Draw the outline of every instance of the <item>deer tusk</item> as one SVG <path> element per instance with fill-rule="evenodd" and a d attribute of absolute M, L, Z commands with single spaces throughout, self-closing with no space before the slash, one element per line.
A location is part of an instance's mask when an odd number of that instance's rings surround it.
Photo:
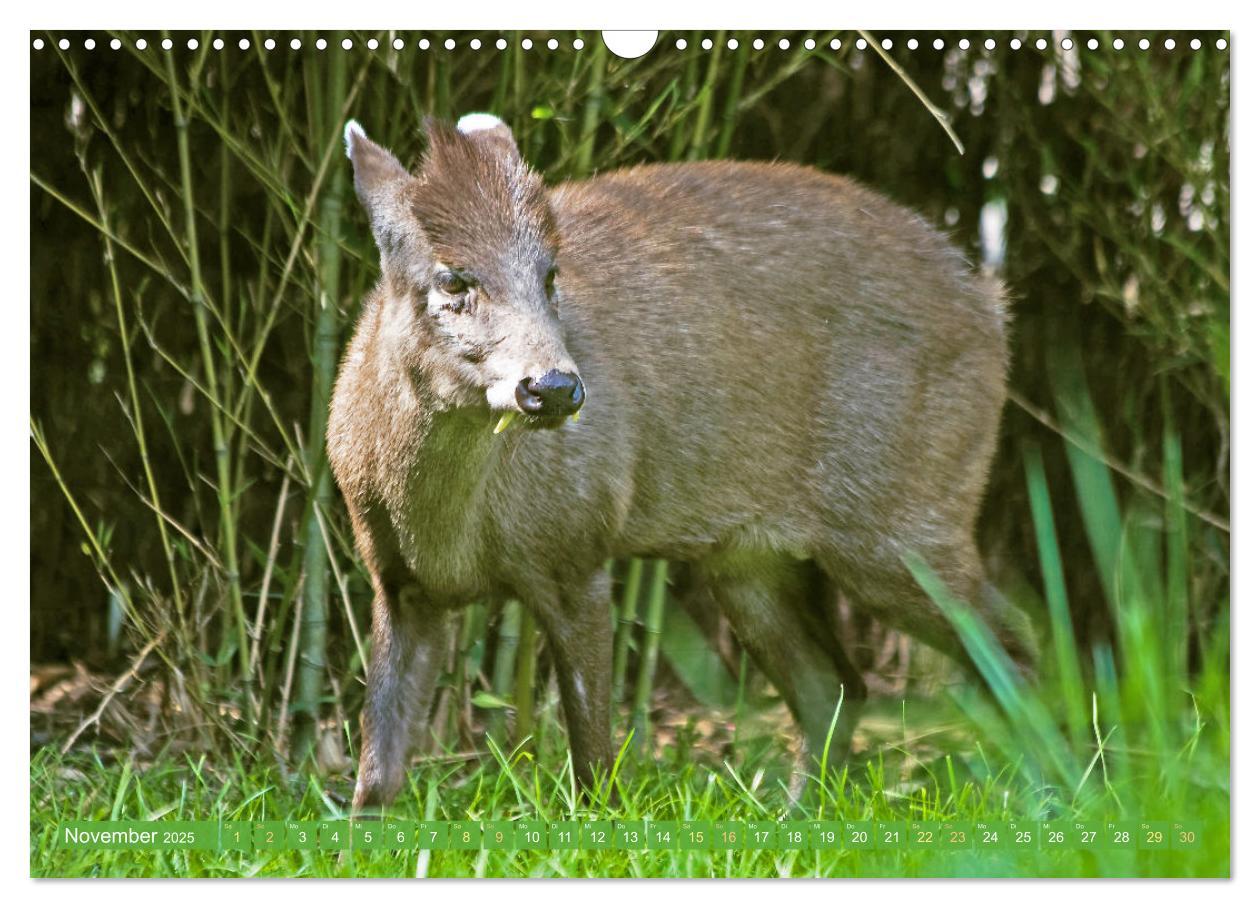
<path fill-rule="evenodd" d="M 495 435 L 502 433 L 512 422 L 516 415 L 515 411 L 507 411 L 502 414 L 493 431 Z"/>

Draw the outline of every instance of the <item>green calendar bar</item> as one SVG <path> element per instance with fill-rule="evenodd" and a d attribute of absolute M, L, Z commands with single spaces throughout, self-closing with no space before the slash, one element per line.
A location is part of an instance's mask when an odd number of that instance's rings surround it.
<path fill-rule="evenodd" d="M 215 850 L 246 853 L 308 850 L 407 851 L 416 849 L 467 851 L 555 850 L 704 851 L 708 850 L 990 852 L 1010 850 L 1034 850 L 1049 854 L 1085 850 L 1189 850 L 1201 846 L 1204 824 L 1193 821 L 1014 821 L 762 820 L 738 821 L 631 819 L 603 820 L 484 820 L 431 821 L 335 819 L 312 821 L 231 819 L 219 821 L 79 821 L 58 824 L 57 847 L 87 850 Z"/>

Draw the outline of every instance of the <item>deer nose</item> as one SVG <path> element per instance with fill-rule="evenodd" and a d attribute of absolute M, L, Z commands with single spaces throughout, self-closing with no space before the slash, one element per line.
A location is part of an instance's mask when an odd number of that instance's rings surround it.
<path fill-rule="evenodd" d="M 567 416 L 577 412 L 584 403 L 585 395 L 583 383 L 576 374 L 551 370 L 538 379 L 524 379 L 518 384 L 515 394 L 516 400 L 522 411 L 528 414 L 543 416 Z"/>

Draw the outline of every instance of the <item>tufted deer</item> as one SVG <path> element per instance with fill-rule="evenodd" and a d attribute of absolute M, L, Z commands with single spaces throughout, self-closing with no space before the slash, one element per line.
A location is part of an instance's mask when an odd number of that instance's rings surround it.
<path fill-rule="evenodd" d="M 495 117 L 476 113 L 451 126 L 429 120 L 426 151 L 414 175 L 352 121 L 344 132 L 356 188 L 380 251 L 381 278 L 368 296 L 336 382 L 328 431 L 329 454 L 374 591 L 373 637 L 355 807 L 387 804 L 402 785 L 410 745 L 428 715 L 438 673 L 449 652 L 453 611 L 471 601 L 517 597 L 538 617 L 554 659 L 575 767 L 584 783 L 611 760 L 609 558 L 641 556 L 686 562 L 790 708 L 812 753 L 819 755 L 843 691 L 832 754 L 845 754 L 864 692 L 863 682 L 828 624 L 836 596 L 950 654 L 963 655 L 950 623 L 912 579 L 902 558 L 914 552 L 983 617 L 1020 666 L 1034 655 L 1024 619 L 986 588 L 973 534 L 1005 394 L 1006 314 L 1000 289 L 972 275 L 961 254 L 919 217 L 847 179 L 790 164 L 715 162 L 640 166 L 549 188 L 521 157 L 510 130 Z"/>

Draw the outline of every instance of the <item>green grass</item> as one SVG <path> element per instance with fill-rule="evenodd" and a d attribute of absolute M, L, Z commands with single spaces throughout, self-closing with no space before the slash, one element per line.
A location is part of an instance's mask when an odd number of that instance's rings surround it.
<path fill-rule="evenodd" d="M 1203 844 L 1193 851 L 956 853 L 820 851 L 653 852 L 459 851 L 351 853 L 308 851 L 244 854 L 229 852 L 79 852 L 53 846 L 58 822 L 85 819 L 199 820 L 211 819 L 339 819 L 347 815 L 341 804 L 352 788 L 348 779 L 320 780 L 312 776 L 285 777 L 272 768 L 214 765 L 205 757 L 173 759 L 140 770 L 87 755 L 64 759 L 47 749 L 35 755 L 32 766 L 31 873 L 36 876 L 91 877 L 410 877 L 421 859 L 426 875 L 437 877 L 591 877 L 1214 876 L 1228 873 L 1227 798 L 1200 801 L 1193 814 L 1206 828 Z M 1030 784 L 1017 766 L 991 767 L 979 746 L 960 746 L 961 721 L 941 724 L 938 704 L 876 704 L 872 725 L 933 719 L 935 731 L 901 730 L 903 739 L 821 782 L 810 777 L 798 803 L 788 795 L 789 765 L 762 748 L 755 764 L 732 766 L 694 759 L 685 749 L 670 748 L 656 760 L 623 766 L 602 794 L 579 799 L 564 756 L 552 753 L 540 760 L 524 752 L 477 761 L 433 761 L 414 772 L 390 815 L 407 819 L 531 819 L 564 820 L 635 818 L 707 820 L 826 819 L 973 821 L 1078 818 L 1054 793 Z M 1142 797 L 1132 806 L 1157 811 L 1147 819 L 1184 819 L 1159 812 L 1158 799 Z M 1113 809 L 1096 816 L 1117 819 L 1122 813 Z"/>

